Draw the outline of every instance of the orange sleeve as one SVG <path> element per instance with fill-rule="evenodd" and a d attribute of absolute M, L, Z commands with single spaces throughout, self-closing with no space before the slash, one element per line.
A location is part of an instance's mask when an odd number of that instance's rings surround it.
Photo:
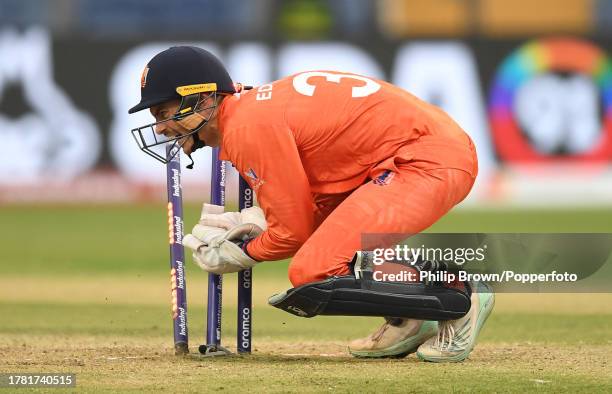
<path fill-rule="evenodd" d="M 252 258 L 262 261 L 279 260 L 293 256 L 301 246 L 310 236 L 313 231 L 314 220 L 313 205 L 309 183 L 299 155 L 293 134 L 285 125 L 268 125 L 254 126 L 239 127 L 232 134 L 231 142 L 226 146 L 240 147 L 235 163 L 240 173 L 255 191 L 259 205 L 265 213 L 268 229 L 250 242 L 247 246 L 247 252 Z"/>

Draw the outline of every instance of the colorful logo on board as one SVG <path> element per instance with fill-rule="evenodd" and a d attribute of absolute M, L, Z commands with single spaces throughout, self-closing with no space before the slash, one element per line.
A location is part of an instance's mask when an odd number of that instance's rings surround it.
<path fill-rule="evenodd" d="M 607 162 L 612 160 L 612 63 L 603 51 L 591 42 L 570 38 L 551 38 L 530 42 L 517 49 L 500 66 L 491 86 L 489 105 L 489 113 L 493 137 L 498 154 L 503 161 L 516 163 L 577 162 Z M 530 127 L 539 130 L 537 134 L 529 135 L 525 130 Z M 520 119 L 519 111 L 529 114 Z M 537 148 L 550 145 L 550 150 Z M 574 150 L 569 143 L 573 140 Z M 543 144 L 534 143 L 539 139 Z"/>

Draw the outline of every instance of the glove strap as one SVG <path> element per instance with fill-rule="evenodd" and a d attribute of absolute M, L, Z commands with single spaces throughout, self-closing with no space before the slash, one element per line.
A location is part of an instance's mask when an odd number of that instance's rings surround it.
<path fill-rule="evenodd" d="M 249 257 L 254 260 L 258 262 L 260 262 L 260 260 L 255 259 L 249 254 L 247 246 L 252 240 L 253 239 L 248 239 L 244 241 L 243 241 L 240 246 L 243 252 Z"/>

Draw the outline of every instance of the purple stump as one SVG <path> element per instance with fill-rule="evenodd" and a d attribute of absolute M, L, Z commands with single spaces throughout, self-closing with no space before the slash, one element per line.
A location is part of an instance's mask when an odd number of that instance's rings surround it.
<path fill-rule="evenodd" d="M 206 345 L 200 347 L 200 352 L 211 356 L 228 354 L 229 352 L 221 346 L 222 301 L 222 276 L 210 273 L 208 273 L 207 319 Z M 211 197 L 210 203 L 216 205 L 225 205 L 225 193 L 226 171 L 225 162 L 219 160 L 219 148 L 212 148 L 212 155 Z"/>
<path fill-rule="evenodd" d="M 237 349 L 238 353 L 251 353 L 252 323 L 252 268 L 238 272 L 238 308 Z M 253 191 L 244 179 L 240 176 L 239 181 L 239 210 L 253 206 Z"/>
<path fill-rule="evenodd" d="M 183 215 L 180 160 L 180 155 L 176 154 L 167 164 L 167 185 L 168 207 L 168 223 L 170 251 L 170 259 L 172 286 L 171 292 L 172 296 L 172 310 L 175 354 L 180 355 L 188 353 L 187 308 L 186 295 L 186 285 L 184 265 L 184 248 L 182 243 L 183 235 Z M 169 145 L 166 151 L 167 157 L 172 157 L 174 151 L 173 146 Z M 177 145 L 174 149 L 179 149 Z"/>

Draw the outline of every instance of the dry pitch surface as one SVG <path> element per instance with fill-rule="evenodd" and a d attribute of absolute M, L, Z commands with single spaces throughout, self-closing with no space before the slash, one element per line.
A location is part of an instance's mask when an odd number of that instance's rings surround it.
<path fill-rule="evenodd" d="M 289 286 L 286 276 L 287 262 L 264 264 L 254 270 L 254 351 L 251 356 L 216 359 L 177 358 L 172 355 L 166 236 L 166 213 L 163 205 L 140 206 L 0 207 L 0 245 L 0 372 L 76 372 L 78 392 L 164 391 L 169 392 L 245 391 L 264 392 L 401 392 L 422 391 L 445 392 L 612 392 L 612 294 L 500 294 L 496 308 L 483 330 L 479 344 L 468 361 L 460 364 L 433 364 L 418 362 L 413 355 L 401 360 L 357 360 L 346 354 L 345 345 L 350 339 L 370 333 L 380 323 L 378 319 L 333 317 L 300 319 L 265 305 L 268 296 Z M 509 232 L 517 231 L 588 232 L 612 232 L 612 219 L 610 209 L 565 211 L 457 211 L 447 216 L 432 229 L 439 232 L 474 231 Z M 189 327 L 193 352 L 204 336 L 205 275 L 188 260 Z M 226 346 L 236 347 L 235 275 L 225 285 L 223 335 Z M 185 229 L 191 228 L 200 207 L 187 206 Z M 610 266 L 604 278 L 612 278 Z"/>
<path fill-rule="evenodd" d="M 378 324 L 377 319 L 329 317 L 302 320 L 264 305 L 267 295 L 283 287 L 283 283 L 263 279 L 255 282 L 254 351 L 252 355 L 210 359 L 194 357 L 178 358 L 172 355 L 168 306 L 161 301 L 168 295 L 163 289 L 165 278 L 141 277 L 118 279 L 109 277 L 87 278 L 30 278 L 24 282 L 15 277 L 1 278 L 0 370 L 8 372 L 72 372 L 77 374 L 78 391 L 150 391 L 197 392 L 222 390 L 232 392 L 249 388 L 255 391 L 276 392 L 364 391 L 368 392 L 453 391 L 519 392 L 532 391 L 563 392 L 612 390 L 612 295 L 524 294 L 503 294 L 498 296 L 497 307 L 482 333 L 482 340 L 468 361 L 460 364 L 434 364 L 419 362 L 413 355 L 401 360 L 367 360 L 351 358 L 345 350 L 346 342 L 354 337 L 365 334 Z M 203 301 L 204 276 L 200 275 L 191 286 L 190 328 L 193 352 L 203 336 Z M 224 340 L 229 347 L 235 347 L 235 280 L 230 276 L 226 282 Z"/>

